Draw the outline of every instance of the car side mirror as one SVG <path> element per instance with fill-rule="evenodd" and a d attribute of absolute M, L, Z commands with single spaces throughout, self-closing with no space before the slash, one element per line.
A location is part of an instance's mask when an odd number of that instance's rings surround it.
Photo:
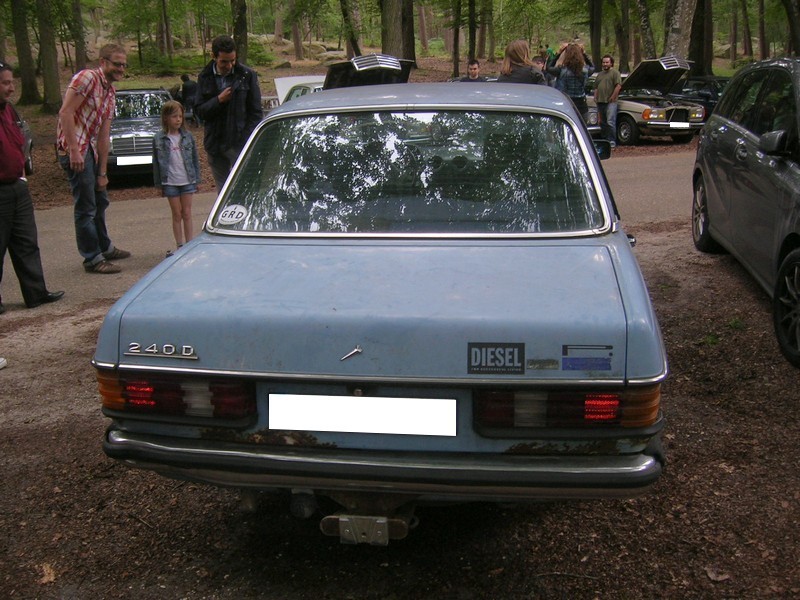
<path fill-rule="evenodd" d="M 768 155 L 779 155 L 786 154 L 788 151 L 787 147 L 788 135 L 787 131 L 783 130 L 778 130 L 765 133 L 761 135 L 758 146 L 760 151 Z"/>
<path fill-rule="evenodd" d="M 597 153 L 599 158 L 603 160 L 607 159 L 611 157 L 611 143 L 607 140 L 602 140 L 594 139 L 593 142 Z"/>

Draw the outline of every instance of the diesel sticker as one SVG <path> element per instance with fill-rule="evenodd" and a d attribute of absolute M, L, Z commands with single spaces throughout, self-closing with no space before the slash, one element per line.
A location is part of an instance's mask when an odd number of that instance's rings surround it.
<path fill-rule="evenodd" d="M 468 343 L 468 373 L 473 374 L 524 374 L 525 356 L 524 344 L 520 343 Z"/>

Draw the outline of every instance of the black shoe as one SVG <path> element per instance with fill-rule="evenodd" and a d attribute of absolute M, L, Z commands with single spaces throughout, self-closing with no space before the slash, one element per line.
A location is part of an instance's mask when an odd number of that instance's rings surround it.
<path fill-rule="evenodd" d="M 2 303 L 0 303 L 0 314 L 3 314 L 6 310 Z"/>
<path fill-rule="evenodd" d="M 27 308 L 31 309 L 42 305 L 43 304 L 55 302 L 61 299 L 64 295 L 64 291 L 59 291 L 55 292 L 48 292 L 45 296 L 41 298 L 37 301 L 27 304 Z"/>

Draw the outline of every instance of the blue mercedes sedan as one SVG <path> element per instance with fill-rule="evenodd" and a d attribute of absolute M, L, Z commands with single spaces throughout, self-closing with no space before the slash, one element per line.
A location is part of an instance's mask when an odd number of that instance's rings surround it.
<path fill-rule="evenodd" d="M 238 488 L 250 497 L 263 491 L 283 492 L 294 515 L 319 518 L 321 531 L 346 543 L 384 544 L 406 536 L 421 503 L 631 497 L 647 491 L 658 479 L 663 469 L 661 386 L 668 372 L 665 350 L 650 298 L 599 161 L 608 143 L 594 143 L 567 97 L 548 87 L 488 83 L 471 85 L 395 84 L 330 90 L 303 96 L 272 111 L 250 138 L 199 235 L 137 283 L 112 307 L 102 326 L 94 359 L 104 414 L 110 419 L 103 450 L 112 458 L 174 478 Z"/>

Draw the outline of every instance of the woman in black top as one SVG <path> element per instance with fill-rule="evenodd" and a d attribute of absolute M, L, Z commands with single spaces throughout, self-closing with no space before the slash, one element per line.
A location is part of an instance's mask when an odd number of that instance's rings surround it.
<path fill-rule="evenodd" d="M 505 51 L 505 55 L 497 82 L 519 83 L 545 84 L 545 80 L 543 74 L 534 64 L 530 58 L 530 53 L 528 43 L 521 39 L 510 42 Z"/>

